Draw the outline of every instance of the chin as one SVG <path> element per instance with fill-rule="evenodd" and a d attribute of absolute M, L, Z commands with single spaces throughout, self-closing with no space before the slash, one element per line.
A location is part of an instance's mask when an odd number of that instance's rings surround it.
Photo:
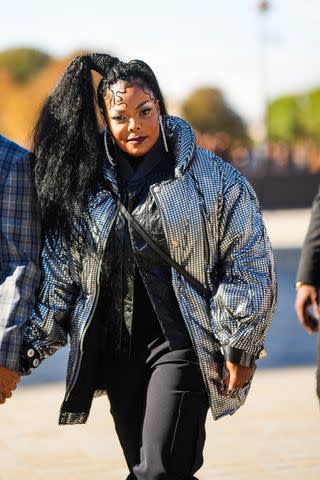
<path fill-rule="evenodd" d="M 129 149 L 126 150 L 128 154 L 132 155 L 133 156 L 140 156 L 146 154 L 150 149 L 149 147 L 145 146 L 142 147 L 142 145 L 140 146 L 133 146 Z"/>

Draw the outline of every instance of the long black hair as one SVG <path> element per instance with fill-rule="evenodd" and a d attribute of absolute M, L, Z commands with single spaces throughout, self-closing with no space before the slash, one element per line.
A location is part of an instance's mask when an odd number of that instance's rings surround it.
<path fill-rule="evenodd" d="M 167 114 L 164 100 L 157 80 L 151 68 L 142 60 L 132 60 L 126 63 L 111 55 L 94 53 L 79 56 L 71 62 L 45 102 L 35 127 L 33 152 L 35 156 L 34 181 L 37 195 L 41 204 L 43 217 L 43 232 L 50 228 L 69 235 L 72 217 L 75 213 L 75 205 L 78 211 L 85 211 L 89 194 L 97 192 L 101 185 L 104 156 L 103 144 L 96 112 L 97 108 L 105 115 L 105 96 L 107 89 L 120 80 L 124 80 L 128 86 L 136 84 L 151 91 L 159 102 L 160 114 Z M 96 93 L 93 86 L 91 70 L 98 72 L 102 77 Z"/>

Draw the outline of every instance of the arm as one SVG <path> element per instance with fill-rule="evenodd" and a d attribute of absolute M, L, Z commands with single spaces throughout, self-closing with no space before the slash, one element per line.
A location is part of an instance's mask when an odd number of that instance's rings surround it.
<path fill-rule="evenodd" d="M 304 243 L 301 255 L 296 280 L 305 283 L 320 286 L 320 188 L 314 200 L 311 213 L 311 218 L 307 234 Z"/>
<path fill-rule="evenodd" d="M 320 188 L 315 198 L 313 203 L 309 228 L 303 246 L 296 278 L 297 282 L 302 282 L 301 286 L 297 289 L 295 305 L 296 312 L 300 322 L 310 334 L 317 332 L 319 327 L 320 314 L 319 309 L 319 296 L 318 291 L 320 284 Z M 314 316 L 309 310 L 312 305 Z"/>
<path fill-rule="evenodd" d="M 276 279 L 275 268 L 270 244 L 263 221 L 256 196 L 249 182 L 231 167 L 226 165 L 227 173 L 227 179 L 223 188 L 221 199 L 219 221 L 219 260 L 217 268 L 217 288 L 212 299 L 212 329 L 222 347 L 229 376 L 233 377 L 228 369 L 232 364 L 237 366 L 238 373 L 243 379 L 238 383 L 240 387 L 253 371 L 254 361 L 263 347 L 263 342 L 273 316 L 276 304 Z"/>
<path fill-rule="evenodd" d="M 32 160 L 28 153 L 13 161 L 7 174 L 3 181 L 1 190 L 0 231 L 0 260 L 1 264 L 0 279 L 0 367 L 12 370 L 18 370 L 20 349 L 22 341 L 22 328 L 25 322 L 30 316 L 34 300 L 34 292 L 38 284 L 40 275 L 39 273 L 38 260 L 40 245 L 40 212 L 35 197 L 32 182 Z"/>
<path fill-rule="evenodd" d="M 73 309 L 78 293 L 78 288 L 75 284 L 71 276 L 69 266 L 69 259 L 65 242 L 62 235 L 53 234 L 48 233 L 44 239 L 40 257 L 41 277 L 40 285 L 36 294 L 36 299 L 33 311 L 30 318 L 26 323 L 24 331 L 24 340 L 22 352 L 30 349 L 34 350 L 38 361 L 34 366 L 31 362 L 33 357 L 28 359 L 23 353 L 21 358 L 22 374 L 29 367 L 38 366 L 39 362 L 50 356 L 67 343 L 67 335 L 70 328 L 69 323 L 70 315 Z M 26 360 L 29 360 L 29 365 L 25 364 Z"/>

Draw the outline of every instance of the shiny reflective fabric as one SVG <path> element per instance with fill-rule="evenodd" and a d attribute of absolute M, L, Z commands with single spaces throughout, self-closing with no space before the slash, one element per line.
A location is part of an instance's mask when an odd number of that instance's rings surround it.
<path fill-rule="evenodd" d="M 142 349 L 155 338 L 164 334 L 172 350 L 191 344 L 171 283 L 171 268 L 127 222 L 120 210 L 113 226 L 106 246 L 101 275 L 101 286 L 98 312 L 105 327 L 106 344 L 105 357 L 113 363 L 118 358 L 130 358 L 131 348 Z M 161 135 L 154 146 L 144 157 L 134 158 L 125 154 L 117 148 L 115 154 L 116 172 L 122 201 L 145 231 L 163 250 L 168 251 L 159 213 L 153 197 L 149 190 L 151 185 L 173 178 L 174 158 L 164 147 Z"/>
<path fill-rule="evenodd" d="M 214 419 L 233 413 L 245 402 L 250 384 L 240 390 L 239 398 L 228 398 L 222 395 L 223 379 L 223 358 L 220 347 L 226 346 L 238 348 L 250 354 L 258 355 L 273 316 L 276 303 L 276 277 L 271 248 L 254 191 L 246 179 L 233 168 L 211 152 L 196 147 L 194 133 L 190 125 L 179 117 L 163 116 L 164 129 L 176 161 L 174 178 L 152 186 L 151 192 L 157 205 L 170 254 L 178 262 L 193 276 L 212 290 L 212 297 L 208 301 L 174 270 L 172 270 L 172 285 L 193 345 L 198 357 Z M 89 208 L 93 219 L 91 230 L 95 240 L 95 248 L 90 258 L 82 258 L 72 245 L 50 238 L 46 238 L 42 254 L 43 278 L 33 313 L 25 333 L 25 339 L 37 349 L 42 360 L 53 353 L 68 340 L 66 334 L 70 334 L 70 353 L 68 366 L 66 398 L 61 411 L 60 423 L 77 423 L 86 421 L 86 409 L 77 414 L 68 409 L 68 398 L 76 384 L 83 354 L 83 342 L 94 313 L 99 293 L 99 275 L 105 246 L 117 212 L 117 206 L 108 191 L 100 191 L 90 202 Z M 104 176 L 118 189 L 115 173 L 111 165 L 106 161 Z"/>

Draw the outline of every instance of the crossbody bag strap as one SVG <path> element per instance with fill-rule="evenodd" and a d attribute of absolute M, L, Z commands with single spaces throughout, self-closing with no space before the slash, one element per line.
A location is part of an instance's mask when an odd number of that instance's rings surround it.
<path fill-rule="evenodd" d="M 154 240 L 153 241 L 129 212 L 121 201 L 117 195 L 117 203 L 121 212 L 127 220 L 128 222 L 134 229 L 150 246 L 161 258 L 183 276 L 192 285 L 207 298 L 211 297 L 211 291 L 207 288 L 191 275 L 179 264 L 174 260 L 163 250 L 158 245 Z"/>

